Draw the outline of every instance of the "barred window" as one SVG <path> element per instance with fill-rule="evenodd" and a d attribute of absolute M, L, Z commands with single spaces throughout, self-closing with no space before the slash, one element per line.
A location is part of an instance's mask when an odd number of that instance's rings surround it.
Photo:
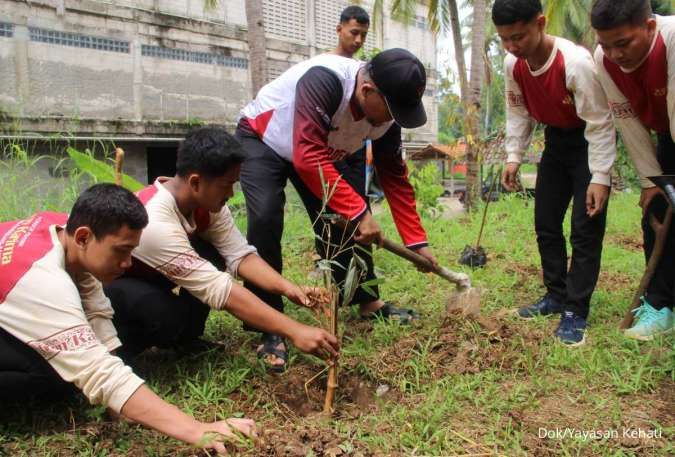
<path fill-rule="evenodd" d="M 290 39 L 301 42 L 305 42 L 307 38 L 306 23 L 306 5 L 305 0 L 263 0 L 263 5 L 264 25 L 266 34 L 277 36 L 277 37 Z"/>
<path fill-rule="evenodd" d="M 428 29 L 427 18 L 423 16 L 416 16 L 413 22 L 414 26 L 423 30 L 427 30 Z"/>
<path fill-rule="evenodd" d="M 67 32 L 58 31 L 39 28 L 29 27 L 30 37 L 31 41 L 67 46 L 100 50 L 113 52 L 126 53 L 130 53 L 130 45 L 128 41 L 119 40 Z"/>
<path fill-rule="evenodd" d="M 14 24 L 8 23 L 0 22 L 0 37 L 13 37 L 14 28 Z"/>
<path fill-rule="evenodd" d="M 229 67 L 244 69 L 248 69 L 248 60 L 244 58 L 225 56 L 218 54 L 174 48 L 170 48 L 150 45 L 142 45 L 141 52 L 143 56 L 166 59 L 197 63 L 212 64 Z"/>
<path fill-rule="evenodd" d="M 271 81 L 277 78 L 291 66 L 293 63 L 285 61 L 268 59 L 267 62 L 267 71 L 268 81 Z"/>

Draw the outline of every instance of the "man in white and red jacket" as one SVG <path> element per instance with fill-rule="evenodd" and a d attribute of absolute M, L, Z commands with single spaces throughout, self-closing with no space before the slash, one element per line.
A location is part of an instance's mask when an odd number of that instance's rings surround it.
<path fill-rule="evenodd" d="M 47 212 L 38 213 L 26 219 L 0 223 L 0 404 L 46 395 L 53 397 L 79 388 L 91 403 L 104 405 L 116 413 L 182 441 L 214 449 L 224 454 L 223 436 L 233 436 L 232 428 L 247 435 L 255 434 L 255 423 L 249 419 L 232 419 L 210 423 L 200 422 L 161 399 L 116 355 L 122 343 L 112 322 L 114 313 L 110 302 L 103 293 L 102 282 L 109 283 L 131 265 L 131 252 L 138 245 L 142 230 L 148 223 L 147 213 L 138 198 L 126 189 L 110 184 L 98 184 L 83 192 L 75 203 L 70 215 Z M 218 438 L 205 438 L 207 432 Z"/>
<path fill-rule="evenodd" d="M 545 21 L 540 0 L 496 0 L 492 10 L 492 17 L 504 47 L 509 52 L 505 60 L 506 99 L 506 142 L 507 161 L 503 177 L 503 185 L 510 190 L 515 188 L 522 155 L 529 146 L 534 128 L 539 123 L 545 125 L 545 146 L 537 174 L 535 204 L 535 229 L 547 294 L 535 304 L 522 306 L 517 312 L 521 318 L 561 313 L 561 320 L 555 335 L 562 343 L 572 346 L 583 344 L 591 297 L 599 274 L 606 215 L 606 203 L 610 186 L 610 170 L 616 154 L 614 130 L 605 97 L 596 76 L 592 57 L 587 50 L 567 40 L 545 34 Z M 569 268 L 562 221 L 572 200 L 572 223 L 571 232 L 572 256 Z"/>
<path fill-rule="evenodd" d="M 259 255 L 278 271 L 282 270 L 281 243 L 286 183 L 290 179 L 301 197 L 318 236 L 325 237 L 325 223 L 319 218 L 325 186 L 332 191 L 327 209 L 359 225 L 354 240 L 365 245 L 380 241 L 382 234 L 370 211 L 365 191 L 365 159 L 363 149 L 364 140 L 372 139 L 375 167 L 400 235 L 406 245 L 436 263 L 417 213 L 414 192 L 407 178 L 407 167 L 402 157 L 401 128 L 416 128 L 427 122 L 422 100 L 426 83 L 425 69 L 416 57 L 404 49 L 391 49 L 382 52 L 366 63 L 331 54 L 323 54 L 293 66 L 278 78 L 262 88 L 255 99 L 243 109 L 236 134 L 247 154 L 241 170 L 241 184 L 246 198 L 248 217 L 248 240 L 258 251 Z M 362 316 L 392 318 L 406 323 L 415 317 L 414 311 L 401 309 L 380 300 L 376 286 L 370 292 L 360 287 L 351 302 L 359 305 Z M 330 245 L 340 245 L 342 240 L 349 241 L 348 249 L 334 259 L 342 265 L 333 269 L 334 277 L 338 284 L 344 280 L 346 268 L 352 255 L 353 241 L 334 225 L 330 229 Z M 276 309 L 283 310 L 282 298 L 250 285 L 251 290 Z M 368 265 L 365 281 L 374 280 L 372 257 L 359 251 Z M 281 351 L 284 347 L 284 341 L 273 335 L 264 335 L 264 340 L 273 342 Z M 321 256 L 326 257 L 327 240 L 316 245 Z"/>
<path fill-rule="evenodd" d="M 660 190 L 647 177 L 675 173 L 675 43 L 675 17 L 654 16 L 649 0 L 598 0 L 593 4 L 591 16 L 592 25 L 597 32 L 599 45 L 594 53 L 599 79 L 606 94 L 614 120 L 640 177 L 642 188 L 640 203 L 643 213 L 642 221 L 645 256 L 649 258 L 654 248 L 655 234 L 649 222 L 652 215 L 662 222 L 668 205 Z M 624 333 L 630 338 L 648 340 L 659 334 L 670 332 L 673 328 L 673 305 L 675 301 L 675 224 L 672 224 L 668 235 L 662 258 L 636 312 L 635 324 Z M 652 139 L 651 132 L 656 134 L 656 145 Z"/>
<path fill-rule="evenodd" d="M 137 193 L 147 212 L 149 221 L 133 254 L 133 264 L 125 274 L 106 286 L 105 293 L 110 298 L 115 314 L 114 322 L 123 345 L 120 355 L 129 359 L 151 346 L 175 348 L 182 352 L 210 346 L 202 337 L 210 310 L 225 310 L 254 328 L 283 335 L 294 343 L 298 349 L 326 358 L 337 356 L 338 340 L 326 330 L 302 324 L 270 307 L 234 280 L 241 277 L 270 293 L 277 293 L 300 305 L 308 305 L 306 290 L 283 277 L 261 259 L 239 231 L 226 203 L 233 195 L 233 187 L 239 179 L 240 166 L 244 156 L 240 144 L 221 126 L 205 126 L 189 132 L 178 150 L 175 176 L 160 177 L 151 185 Z M 264 344 L 258 352 L 263 356 Z"/>

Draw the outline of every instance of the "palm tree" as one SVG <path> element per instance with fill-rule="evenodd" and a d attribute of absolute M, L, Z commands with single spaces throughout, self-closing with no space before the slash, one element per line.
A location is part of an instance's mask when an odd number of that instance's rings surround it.
<path fill-rule="evenodd" d="M 480 198 L 479 161 L 480 148 L 478 143 L 480 106 L 481 95 L 485 73 L 485 44 L 486 24 L 487 4 L 486 0 L 473 0 L 473 16 L 471 50 L 471 75 L 469 83 L 469 93 L 467 117 L 468 130 L 467 141 L 467 185 L 466 202 L 467 208 L 472 208 Z"/>
<path fill-rule="evenodd" d="M 253 99 L 259 90 L 267 81 L 267 67 L 266 46 L 264 26 L 263 0 L 245 0 L 245 7 L 247 23 L 247 40 L 249 51 L 249 72 L 251 79 L 251 95 Z M 216 8 L 220 0 L 204 0 L 204 5 L 206 9 L 212 9 Z"/>
<path fill-rule="evenodd" d="M 486 65 L 485 52 L 486 30 L 487 0 L 473 0 L 473 20 L 471 28 L 471 63 L 469 75 L 467 75 L 463 40 L 459 18 L 459 9 L 456 0 L 429 0 L 427 4 L 427 16 L 433 32 L 448 31 L 452 33 L 456 59 L 458 68 L 461 98 L 466 120 L 464 132 L 467 143 L 467 191 L 465 203 L 468 208 L 473 208 L 479 194 L 479 125 L 480 103 Z M 415 5 L 420 2 L 416 0 L 393 0 L 392 11 L 396 18 L 403 20 L 410 20 L 414 17 Z"/>

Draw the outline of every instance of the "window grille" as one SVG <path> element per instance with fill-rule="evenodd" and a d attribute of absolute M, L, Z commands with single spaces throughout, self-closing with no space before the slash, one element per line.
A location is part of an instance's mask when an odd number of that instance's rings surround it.
<path fill-rule="evenodd" d="M 423 16 L 416 16 L 413 23 L 415 27 L 419 28 L 423 30 L 427 30 L 428 29 L 427 18 Z"/>
<path fill-rule="evenodd" d="M 118 40 L 75 33 L 65 32 L 39 28 L 29 27 L 30 37 L 31 41 L 67 46 L 92 49 L 114 52 L 125 53 L 130 53 L 130 45 L 128 41 Z"/>
<path fill-rule="evenodd" d="M 306 42 L 307 36 L 306 5 L 305 0 L 263 0 L 263 5 L 264 25 L 266 34 L 301 42 Z"/>
<path fill-rule="evenodd" d="M 14 27 L 14 25 L 9 23 L 0 22 L 0 37 L 13 37 Z"/>
<path fill-rule="evenodd" d="M 267 69 L 268 81 L 271 81 L 277 78 L 293 64 L 290 62 L 278 60 L 272 60 L 268 59 L 267 64 Z"/>
<path fill-rule="evenodd" d="M 166 59 L 197 63 L 212 64 L 228 67 L 244 69 L 248 69 L 248 60 L 244 58 L 225 56 L 219 54 L 203 52 L 149 45 L 142 45 L 141 52 L 143 56 Z"/>

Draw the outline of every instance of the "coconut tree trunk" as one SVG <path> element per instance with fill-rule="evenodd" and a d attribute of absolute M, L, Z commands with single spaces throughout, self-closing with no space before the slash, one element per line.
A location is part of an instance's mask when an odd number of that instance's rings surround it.
<path fill-rule="evenodd" d="M 267 67 L 266 46 L 264 26 L 263 4 L 263 0 L 245 0 L 245 9 L 248 29 L 249 65 L 249 70 L 251 78 L 251 94 L 254 98 L 258 92 L 267 82 Z"/>
<path fill-rule="evenodd" d="M 458 8 L 456 0 L 448 0 L 448 4 L 450 17 L 450 21 L 456 60 L 459 75 L 460 91 L 461 100 L 465 103 L 468 101 L 469 87 L 467 77 L 467 73 L 460 22 L 459 21 L 459 17 Z"/>
<path fill-rule="evenodd" d="M 465 201 L 468 209 L 474 207 L 480 198 L 479 159 L 480 146 L 478 141 L 479 135 L 479 120 L 481 93 L 485 69 L 483 51 L 485 42 L 487 5 L 485 0 L 473 0 L 473 14 L 471 54 L 471 68 L 469 84 L 468 104 L 466 116 L 467 122 L 466 130 L 467 146 L 467 192 Z"/>

